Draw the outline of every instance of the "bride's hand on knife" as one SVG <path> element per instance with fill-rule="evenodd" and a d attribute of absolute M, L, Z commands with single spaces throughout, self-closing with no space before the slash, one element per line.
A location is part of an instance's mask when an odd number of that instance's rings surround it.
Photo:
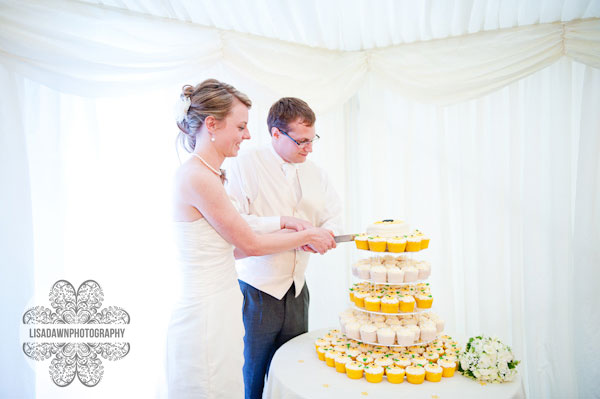
<path fill-rule="evenodd" d="M 334 238 L 334 233 L 329 230 L 321 228 L 311 228 L 303 231 L 307 234 L 307 241 L 305 246 L 309 246 L 315 251 L 321 254 L 327 253 L 325 252 L 336 247 L 336 244 Z"/>

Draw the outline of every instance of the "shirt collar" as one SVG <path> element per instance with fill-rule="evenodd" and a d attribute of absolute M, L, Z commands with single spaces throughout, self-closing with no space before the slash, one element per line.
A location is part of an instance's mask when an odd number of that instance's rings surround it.
<path fill-rule="evenodd" d="M 285 161 L 275 150 L 272 145 L 269 145 L 271 152 L 282 169 L 283 170 L 287 169 L 288 168 L 293 168 L 298 169 L 299 165 L 298 163 L 290 163 Z M 288 166 L 283 166 L 285 165 L 290 165 Z"/>

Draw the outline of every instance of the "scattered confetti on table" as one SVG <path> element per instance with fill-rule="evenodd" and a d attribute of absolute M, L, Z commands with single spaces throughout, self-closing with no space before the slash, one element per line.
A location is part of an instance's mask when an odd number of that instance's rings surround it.
<path fill-rule="evenodd" d="M 368 396 L 368 392 L 362 392 L 360 393 L 364 396 Z"/>
<path fill-rule="evenodd" d="M 329 386 L 329 384 L 323 384 L 324 389 L 325 388 L 328 388 Z"/>
<path fill-rule="evenodd" d="M 304 360 L 298 360 L 298 363 L 304 363 Z"/>

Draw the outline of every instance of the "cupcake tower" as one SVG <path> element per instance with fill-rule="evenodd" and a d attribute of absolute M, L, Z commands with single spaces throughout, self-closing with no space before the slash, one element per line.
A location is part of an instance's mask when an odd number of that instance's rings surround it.
<path fill-rule="evenodd" d="M 315 349 L 319 359 L 340 373 L 344 373 L 349 379 L 360 379 L 364 378 L 370 383 L 380 383 L 385 377 L 389 383 L 398 384 L 406 381 L 413 384 L 421 384 L 426 380 L 432 382 L 439 382 L 443 378 L 448 378 L 453 376 L 458 367 L 458 358 L 461 348 L 450 336 L 444 335 L 425 346 L 394 347 L 369 345 L 349 338 L 339 330 L 330 330 L 327 334 L 315 341 Z"/>
<path fill-rule="evenodd" d="M 381 252 L 405 252 L 408 246 L 394 247 L 393 241 L 391 247 L 389 239 L 411 233 L 410 226 L 403 221 L 386 220 L 370 225 L 367 229 L 366 247 L 359 234 L 355 239 L 357 248 L 376 255 L 360 260 L 352 265 L 352 274 L 360 281 L 349 288 L 349 296 L 353 307 L 340 315 L 341 330 L 351 338 L 372 344 L 398 345 L 403 346 L 425 344 L 433 340 L 443 331 L 444 323 L 438 316 L 430 312 L 434 299 L 428 283 L 423 283 L 430 276 L 431 268 L 430 262 L 414 259 L 408 254 L 394 255 Z M 408 247 L 408 252 L 417 252 L 429 246 L 429 238 L 416 230 L 417 234 L 410 235 L 412 242 L 418 243 L 417 247 Z"/>
<path fill-rule="evenodd" d="M 430 311 L 434 300 L 429 284 L 425 282 L 431 274 L 431 264 L 426 261 L 413 259 L 411 254 L 428 248 L 430 239 L 418 230 L 413 230 L 404 221 L 386 220 L 370 225 L 366 233 L 355 236 L 355 247 L 372 255 L 353 264 L 351 273 L 360 281 L 350 286 L 349 295 L 352 307 L 339 314 L 341 330 L 332 330 L 314 343 L 320 360 L 352 379 L 360 379 L 364 377 L 370 382 L 376 383 L 382 381 L 384 376 L 391 383 L 402 383 L 405 379 L 410 383 L 419 384 L 426 380 L 437 383 L 444 377 L 452 377 L 457 368 L 458 344 L 446 335 L 440 337 L 444 329 L 444 320 Z"/>

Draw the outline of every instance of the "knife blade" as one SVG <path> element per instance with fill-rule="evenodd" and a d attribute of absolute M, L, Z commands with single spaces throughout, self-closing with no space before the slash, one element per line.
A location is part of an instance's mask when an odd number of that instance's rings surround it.
<path fill-rule="evenodd" d="M 355 235 L 356 234 L 348 234 L 346 235 L 342 235 L 334 236 L 334 239 L 336 243 L 347 242 L 354 241 Z"/>

